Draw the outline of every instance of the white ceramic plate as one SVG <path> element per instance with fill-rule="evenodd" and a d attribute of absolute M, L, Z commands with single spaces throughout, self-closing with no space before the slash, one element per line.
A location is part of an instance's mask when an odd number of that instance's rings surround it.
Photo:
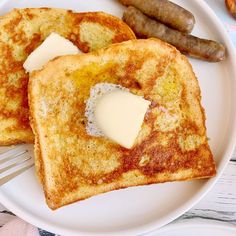
<path fill-rule="evenodd" d="M 188 235 L 195 236 L 203 235 L 216 236 L 235 236 L 236 234 L 236 227 L 228 223 L 210 220 L 202 220 L 196 219 L 198 220 L 187 220 L 186 222 L 176 223 L 171 224 L 166 226 L 159 230 L 155 231 L 151 233 L 145 234 L 145 236 L 190 236 Z"/>
<path fill-rule="evenodd" d="M 223 42 L 227 48 L 227 59 L 220 63 L 209 63 L 191 59 L 194 70 L 199 80 L 202 91 L 202 103 L 206 110 L 208 134 L 212 150 L 216 161 L 218 173 L 217 177 L 209 180 L 204 180 L 159 184 L 141 187 L 135 187 L 103 194 L 78 203 L 72 204 L 52 212 L 45 204 L 42 190 L 35 177 L 33 168 L 0 188 L 0 202 L 20 217 L 31 223 L 49 231 L 64 235 L 121 235 L 140 234 L 165 225 L 182 214 L 193 206 L 196 202 L 200 200 L 213 185 L 222 172 L 232 153 L 236 138 L 236 107 L 232 105 L 236 98 L 236 75 L 235 54 L 234 49 L 222 25 L 212 11 L 204 1 L 194 0 L 182 0 L 176 2 L 193 12 L 197 21 L 193 34 L 203 37 L 214 39 Z M 15 7 L 38 7 L 42 6 L 67 8 L 79 11 L 94 11 L 101 10 L 122 17 L 123 8 L 117 0 L 89 0 L 85 1 L 79 0 L 49 0 L 30 0 L 1 0 L 0 7 L 0 14 L 4 13 Z"/>

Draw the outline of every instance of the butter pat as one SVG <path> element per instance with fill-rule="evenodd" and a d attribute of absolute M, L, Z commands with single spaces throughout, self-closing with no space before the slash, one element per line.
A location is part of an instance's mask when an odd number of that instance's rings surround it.
<path fill-rule="evenodd" d="M 67 55 L 78 54 L 80 51 L 73 43 L 56 33 L 51 33 L 38 48 L 35 49 L 28 57 L 23 65 L 24 69 L 28 72 L 32 72 L 32 71 L 41 69 L 42 68 L 44 64 L 58 56 Z"/>
<path fill-rule="evenodd" d="M 104 135 L 115 142 L 126 148 L 131 148 L 133 145 L 138 134 L 140 130 L 146 113 L 149 106 L 151 102 L 144 99 L 144 98 L 122 90 L 117 89 L 113 91 L 105 94 L 97 101 L 94 113 L 97 125 Z"/>

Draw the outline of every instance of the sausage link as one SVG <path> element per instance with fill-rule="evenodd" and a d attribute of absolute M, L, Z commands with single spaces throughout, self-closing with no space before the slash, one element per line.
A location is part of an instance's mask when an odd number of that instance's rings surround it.
<path fill-rule="evenodd" d="M 236 1 L 234 0 L 225 0 L 225 3 L 229 13 L 236 19 Z"/>
<path fill-rule="evenodd" d="M 192 13 L 181 7 L 167 0 L 120 0 L 121 3 L 128 6 L 134 6 L 145 14 L 153 18 L 154 18 L 170 27 L 186 33 L 190 33 L 191 32 L 193 28 L 195 23 L 195 19 Z"/>
<path fill-rule="evenodd" d="M 173 45 L 183 53 L 195 58 L 206 60 L 211 62 L 215 62 L 222 61 L 225 57 L 225 47 L 221 44 L 211 40 L 202 39 L 194 36 L 185 34 L 176 30 L 174 30 L 156 21 L 149 18 L 140 11 L 134 7 L 130 6 L 125 11 L 123 16 L 123 20 L 128 24 L 138 37 L 145 38 L 155 37 L 167 42 Z"/>

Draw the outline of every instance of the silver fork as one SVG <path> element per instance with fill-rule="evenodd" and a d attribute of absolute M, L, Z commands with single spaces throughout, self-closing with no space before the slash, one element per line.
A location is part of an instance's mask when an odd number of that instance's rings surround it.
<path fill-rule="evenodd" d="M 17 147 L 11 147 L 6 150 L 1 151 L 0 154 L 0 186 L 4 184 L 12 179 L 17 176 L 24 172 L 30 168 L 34 165 L 32 156 L 29 154 L 28 150 L 21 150 Z"/>

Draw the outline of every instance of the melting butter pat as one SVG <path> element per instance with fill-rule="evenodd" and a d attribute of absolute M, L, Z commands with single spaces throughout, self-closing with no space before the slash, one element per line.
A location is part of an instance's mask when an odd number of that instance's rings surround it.
<path fill-rule="evenodd" d="M 44 64 L 58 56 L 77 54 L 81 51 L 72 43 L 72 42 L 68 40 L 56 33 L 51 33 L 44 41 L 44 42 L 31 53 L 26 60 L 23 65 L 24 69 L 28 72 L 32 72 L 32 71 L 41 69 L 42 68 Z"/>
<path fill-rule="evenodd" d="M 140 130 L 146 113 L 149 106 L 151 102 L 146 100 L 141 97 L 125 91 L 117 89 L 105 94 L 97 101 L 94 113 L 95 118 L 97 125 L 104 135 L 115 142 L 126 148 L 131 148 L 133 145 L 138 134 Z"/>

